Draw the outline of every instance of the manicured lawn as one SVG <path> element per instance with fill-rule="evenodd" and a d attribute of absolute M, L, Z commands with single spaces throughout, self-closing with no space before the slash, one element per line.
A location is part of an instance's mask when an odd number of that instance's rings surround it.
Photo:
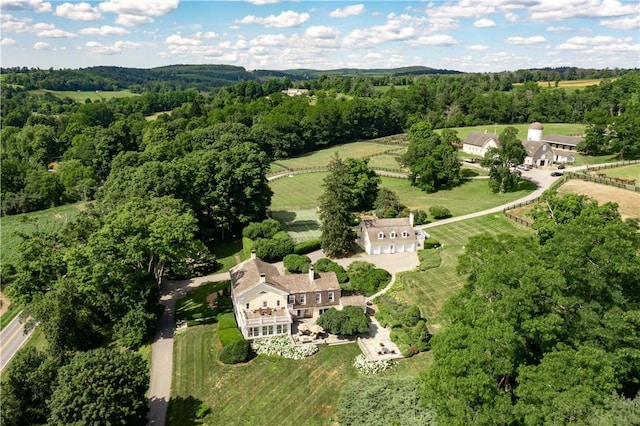
<path fill-rule="evenodd" d="M 217 260 L 221 265 L 218 269 L 218 271 L 226 271 L 239 263 L 242 259 L 242 240 L 238 240 L 229 239 L 216 242 L 214 246 L 210 248 L 211 252 L 215 255 Z"/>
<path fill-rule="evenodd" d="M 296 243 L 313 239 L 320 238 L 321 234 L 320 227 L 321 224 L 318 213 L 316 209 L 309 210 L 283 211 L 272 211 L 272 217 L 280 222 L 283 227 Z"/>
<path fill-rule="evenodd" d="M 308 173 L 282 178 L 274 181 L 269 184 L 274 193 L 272 198 L 271 207 L 271 211 L 282 210 L 291 211 L 305 209 L 314 209 L 317 205 L 317 201 L 323 190 L 322 185 L 326 173 Z"/>
<path fill-rule="evenodd" d="M 217 359 L 220 348 L 216 324 L 191 328 L 174 337 L 174 364 L 172 394 L 168 410 L 167 425 L 194 425 L 194 411 L 202 402 L 212 409 L 203 420 L 203 424 L 216 425 L 242 424 L 247 425 L 328 425 L 337 420 L 335 410 L 340 391 L 346 382 L 359 375 L 352 365 L 353 360 L 360 352 L 358 345 L 350 344 L 323 348 L 313 356 L 300 361 L 275 357 L 259 356 L 247 364 L 237 365 L 225 365 L 218 363 Z"/>
<path fill-rule="evenodd" d="M 495 125 L 490 124 L 466 127 L 451 128 L 457 131 L 459 139 L 463 140 L 472 132 L 484 132 L 485 130 L 489 133 L 497 132 L 498 136 L 506 127 L 515 127 L 518 131 L 518 137 L 525 140 L 530 123 L 525 124 L 519 124 L 505 125 L 501 124 Z M 544 135 L 552 134 L 569 135 L 582 135 L 586 126 L 584 124 L 566 123 L 543 123 L 544 129 Z M 437 132 L 441 132 L 442 128 L 435 131 Z"/>
<path fill-rule="evenodd" d="M 230 289 L 230 280 L 226 281 L 209 283 L 196 288 L 187 293 L 185 297 L 179 300 L 176 305 L 176 320 L 188 320 L 204 318 L 214 316 L 222 310 L 231 308 L 230 296 L 222 296 L 223 289 Z M 214 293 L 218 293 L 216 306 L 211 306 L 206 298 Z"/>
<path fill-rule="evenodd" d="M 5 216 L 0 218 L 0 239 L 2 243 L 2 248 L 0 251 L 0 263 L 11 262 L 17 260 L 18 248 L 21 240 L 17 233 L 22 233 L 31 234 L 37 229 L 44 231 L 51 231 L 60 229 L 69 221 L 74 219 L 80 212 L 79 208 L 82 208 L 82 204 L 67 205 L 56 207 L 41 211 L 17 215 Z"/>
<path fill-rule="evenodd" d="M 508 233 L 514 235 L 531 235 L 531 231 L 517 225 L 503 217 L 502 214 L 495 214 L 435 227 L 426 230 L 431 236 L 441 242 L 442 247 L 438 249 L 441 260 L 440 266 L 423 272 L 413 271 L 401 273 L 393 287 L 392 291 L 409 302 L 419 305 L 423 314 L 428 320 L 430 325 L 438 324 L 440 311 L 446 300 L 461 289 L 464 281 L 464 277 L 459 276 L 456 271 L 458 257 L 464 252 L 464 248 L 470 237 L 486 232 L 491 234 Z M 432 331 L 438 328 L 432 326 Z"/>
<path fill-rule="evenodd" d="M 38 89 L 29 91 L 31 94 L 37 94 L 41 95 L 45 93 L 50 93 L 60 98 L 70 98 L 77 102 L 84 103 L 86 99 L 91 99 L 92 102 L 112 99 L 113 98 L 119 98 L 126 97 L 139 96 L 141 95 L 132 93 L 128 90 L 112 91 L 56 91 L 44 89 Z"/>
<path fill-rule="evenodd" d="M 309 153 L 293 158 L 282 160 L 278 160 L 278 163 L 289 168 L 308 168 L 328 165 L 334 154 L 337 153 L 343 160 L 347 158 L 361 158 L 366 157 L 372 154 L 383 152 L 397 147 L 393 145 L 381 144 L 373 142 L 363 141 L 339 145 Z"/>
<path fill-rule="evenodd" d="M 377 168 L 384 168 L 399 169 L 400 165 L 397 160 L 398 156 L 403 154 L 407 149 L 401 149 L 399 150 L 393 152 L 395 153 L 371 157 L 369 161 L 369 166 L 374 169 Z"/>
<path fill-rule="evenodd" d="M 496 194 L 492 193 L 487 180 L 467 180 L 461 185 L 449 190 L 443 190 L 430 194 L 410 185 L 409 181 L 405 179 L 383 178 L 381 184 L 397 193 L 402 203 L 413 209 L 421 209 L 428 211 L 429 206 L 440 205 L 448 208 L 453 216 L 458 216 L 482 210 L 504 204 L 527 195 L 535 189 L 531 183 L 523 181 L 521 190 L 505 194 Z"/>
<path fill-rule="evenodd" d="M 578 153 L 574 153 L 575 158 L 575 162 L 569 166 L 583 166 L 595 164 L 599 164 L 617 161 L 619 156 L 615 155 L 589 156 L 580 154 Z"/>

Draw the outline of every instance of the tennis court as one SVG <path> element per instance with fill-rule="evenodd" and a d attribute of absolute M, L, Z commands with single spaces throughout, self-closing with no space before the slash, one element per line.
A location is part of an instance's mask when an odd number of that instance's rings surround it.
<path fill-rule="evenodd" d="M 311 209 L 307 210 L 287 211 L 282 210 L 271 212 L 272 217 L 280 222 L 284 228 L 294 241 L 296 243 L 313 239 L 318 239 L 321 235 L 320 226 L 321 224 L 318 213 L 316 209 Z"/>

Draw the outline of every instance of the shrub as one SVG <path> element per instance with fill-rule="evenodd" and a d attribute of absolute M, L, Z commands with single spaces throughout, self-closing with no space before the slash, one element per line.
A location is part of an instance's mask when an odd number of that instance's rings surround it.
<path fill-rule="evenodd" d="M 321 249 L 321 239 L 313 239 L 305 241 L 299 243 L 294 246 L 294 253 L 299 255 L 303 255 Z"/>
<path fill-rule="evenodd" d="M 446 207 L 442 206 L 433 206 L 428 209 L 431 214 L 435 219 L 439 219 L 451 217 L 451 213 L 450 212 Z"/>
<path fill-rule="evenodd" d="M 350 287 L 355 290 L 366 296 L 374 294 L 390 282 L 391 274 L 383 269 L 377 268 L 371 263 L 360 261 L 356 261 L 349 265 L 347 269 L 347 273 L 349 277 Z"/>
<path fill-rule="evenodd" d="M 348 275 L 345 269 L 340 265 L 334 261 L 330 259 L 326 258 L 320 258 L 314 265 L 314 270 L 317 272 L 333 272 L 336 274 L 338 282 L 342 284 L 346 283 L 349 279 Z"/>
<path fill-rule="evenodd" d="M 245 362 L 250 358 L 251 352 L 251 346 L 249 342 L 243 339 L 229 344 L 222 349 L 219 356 L 219 360 L 225 364 L 234 364 L 238 363 Z"/>
<path fill-rule="evenodd" d="M 281 356 L 285 358 L 299 360 L 312 355 L 318 351 L 318 347 L 313 344 L 304 344 L 297 346 L 293 346 L 290 337 L 285 335 L 274 336 L 274 337 L 255 340 L 253 344 L 257 354 L 261 354 L 273 356 Z"/>
<path fill-rule="evenodd" d="M 318 318 L 317 323 L 327 331 L 332 334 L 343 335 L 350 335 L 369 332 L 370 319 L 361 308 L 354 306 L 347 306 L 339 311 L 332 307 L 326 311 Z"/>
<path fill-rule="evenodd" d="M 243 237 L 246 237 L 255 240 L 260 238 L 267 239 L 273 238 L 278 232 L 282 231 L 281 224 L 277 220 L 273 219 L 267 219 L 259 223 L 255 222 L 251 223 L 244 228 L 242 233 Z"/>
<path fill-rule="evenodd" d="M 290 237 L 285 232 L 286 238 L 285 238 L 276 234 L 273 239 L 259 239 L 255 241 L 254 245 L 256 252 L 256 256 L 268 262 L 275 262 L 283 259 L 287 255 L 293 253 L 294 249 L 294 244 Z"/>
<path fill-rule="evenodd" d="M 311 260 L 309 257 L 295 254 L 289 254 L 284 257 L 283 262 L 284 266 L 286 270 L 292 273 L 307 273 L 311 264 Z"/>
<path fill-rule="evenodd" d="M 415 210 L 414 212 L 413 210 L 414 220 L 414 225 L 421 225 L 427 223 L 428 219 L 428 216 L 426 211 L 422 210 Z"/>
<path fill-rule="evenodd" d="M 431 249 L 439 247 L 441 245 L 438 240 L 432 238 L 428 238 L 430 239 L 425 240 L 424 244 L 424 248 L 427 249 Z"/>
<path fill-rule="evenodd" d="M 146 312 L 141 308 L 134 308 L 126 313 L 115 325 L 113 330 L 114 336 L 121 345 L 130 349 L 136 350 L 144 344 L 151 341 L 155 327 L 156 319 L 156 314 Z"/>
<path fill-rule="evenodd" d="M 361 373 L 367 375 L 377 374 L 386 370 L 394 366 L 396 362 L 392 360 L 385 360 L 371 361 L 366 358 L 362 353 L 355 358 L 353 366 Z"/>

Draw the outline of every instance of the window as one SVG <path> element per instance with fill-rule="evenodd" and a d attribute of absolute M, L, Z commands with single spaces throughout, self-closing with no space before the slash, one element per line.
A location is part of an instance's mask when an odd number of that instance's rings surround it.
<path fill-rule="evenodd" d="M 322 297 L 321 293 L 317 292 L 316 294 L 315 292 L 315 301 L 316 303 L 320 303 L 322 301 Z"/>
<path fill-rule="evenodd" d="M 267 328 L 267 334 L 269 335 L 273 335 L 274 333 L 274 327 L 273 325 L 269 325 Z"/>
<path fill-rule="evenodd" d="M 394 231 L 393 230 L 390 234 L 390 238 L 395 238 L 397 237 L 397 233 Z"/>
<path fill-rule="evenodd" d="M 402 237 L 405 238 L 407 238 L 409 234 L 407 231 L 403 231 L 402 233 Z"/>
<path fill-rule="evenodd" d="M 306 296 L 305 294 L 301 294 L 299 297 L 299 303 L 302 304 L 306 304 Z"/>
<path fill-rule="evenodd" d="M 251 309 L 250 308 L 250 303 L 246 303 L 246 305 L 245 305 L 247 310 Z"/>
<path fill-rule="evenodd" d="M 248 337 L 253 337 L 253 328 L 248 328 L 247 333 L 248 333 Z"/>
<path fill-rule="evenodd" d="M 288 303 L 291 304 L 295 304 L 295 296 L 293 295 L 289 295 L 288 298 Z"/>
<path fill-rule="evenodd" d="M 334 302 L 334 292 L 329 292 L 328 295 L 328 301 L 330 302 Z"/>
<path fill-rule="evenodd" d="M 382 232 L 378 233 L 378 239 L 384 239 L 384 234 L 385 233 Z"/>
<path fill-rule="evenodd" d="M 280 302 L 279 298 L 276 302 L 276 306 L 279 307 L 280 307 Z"/>
<path fill-rule="evenodd" d="M 249 328 L 249 336 L 258 337 L 260 334 L 260 327 L 251 327 L 253 328 Z"/>
<path fill-rule="evenodd" d="M 267 308 L 268 307 L 268 303 L 266 300 L 262 302 L 262 306 L 263 308 Z"/>

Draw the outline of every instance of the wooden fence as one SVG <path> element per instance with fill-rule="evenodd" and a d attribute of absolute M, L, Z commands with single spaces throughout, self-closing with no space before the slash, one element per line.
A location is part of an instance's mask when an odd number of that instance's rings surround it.
<path fill-rule="evenodd" d="M 637 185 L 635 179 L 610 178 L 603 174 L 601 174 L 594 176 L 590 174 L 584 173 L 567 172 L 565 176 L 567 176 L 567 179 L 580 179 L 591 182 L 602 184 L 636 192 L 640 192 L 640 186 Z M 592 169 L 592 171 L 598 171 L 596 170 Z"/>

